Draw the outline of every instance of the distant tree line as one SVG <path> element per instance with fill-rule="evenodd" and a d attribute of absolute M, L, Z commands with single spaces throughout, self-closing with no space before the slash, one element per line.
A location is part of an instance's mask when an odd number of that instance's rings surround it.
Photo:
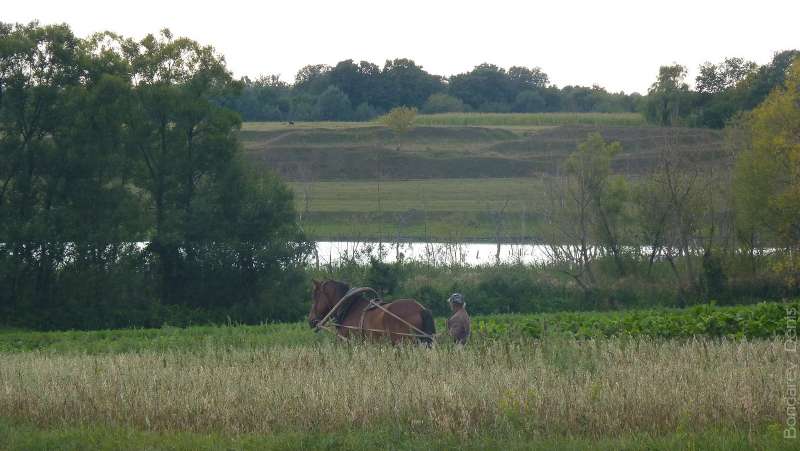
<path fill-rule="evenodd" d="M 423 113 L 468 112 L 630 112 L 638 110 L 642 98 L 639 94 L 611 93 L 598 86 L 589 87 L 569 86 L 558 88 L 550 84 L 548 75 L 539 68 L 512 67 L 507 70 L 492 64 L 481 64 L 470 71 L 447 78 L 429 73 L 410 59 L 397 59 L 386 62 L 382 68 L 370 62 L 347 60 L 334 65 L 308 65 L 298 72 L 293 83 L 289 84 L 276 76 L 265 76 L 253 81 L 246 77 L 241 80 L 243 90 L 237 95 L 220 98 L 218 102 L 239 112 L 245 121 L 370 120 L 396 107 L 402 106 L 416 108 Z"/>
<path fill-rule="evenodd" d="M 300 305 L 283 299 L 301 299 L 306 286 L 302 264 L 309 247 L 295 221 L 291 192 L 272 175 L 251 173 L 240 162 L 236 131 L 241 123 L 238 114 L 211 101 L 241 89 L 213 50 L 186 38 L 173 38 L 169 31 L 137 41 L 106 32 L 79 40 L 66 25 L 50 26 L 0 24 L 0 291 L 0 324 L 44 328 L 97 328 L 232 321 L 249 322 L 298 318 Z"/>
<path fill-rule="evenodd" d="M 473 112 L 642 112 L 652 124 L 721 128 L 739 112 L 751 110 L 767 97 L 769 92 L 783 83 L 786 71 L 798 50 L 778 52 L 771 62 L 763 66 L 738 58 L 728 58 L 717 64 L 707 63 L 701 65 L 692 90 L 686 80 L 687 69 L 680 65 L 662 66 L 655 82 L 644 96 L 638 93 L 610 92 L 601 87 L 567 86 L 560 88 L 551 83 L 548 75 L 539 67 L 531 68 L 516 66 L 506 69 L 486 63 L 477 66 L 470 71 L 449 77 L 431 74 L 409 59 L 387 60 L 383 67 L 366 61 L 344 60 L 332 66 L 322 64 L 304 66 L 291 84 L 273 75 L 253 80 L 246 77 L 240 80 L 242 88 L 237 94 L 217 98 L 219 103 L 239 112 L 245 121 L 311 121 L 315 120 L 352 121 L 370 120 L 398 106 L 413 107 L 424 113 Z"/>
<path fill-rule="evenodd" d="M 773 90 L 783 85 L 792 62 L 800 54 L 799 50 L 787 50 L 775 54 L 771 62 L 762 66 L 740 58 L 728 58 L 719 63 L 706 63 L 700 66 L 695 82 L 695 89 L 692 90 L 686 80 L 687 68 L 679 64 L 660 67 L 657 79 L 651 87 L 643 105 L 643 111 L 648 121 L 660 125 L 674 125 L 722 128 L 740 113 L 751 110 L 763 102 Z"/>

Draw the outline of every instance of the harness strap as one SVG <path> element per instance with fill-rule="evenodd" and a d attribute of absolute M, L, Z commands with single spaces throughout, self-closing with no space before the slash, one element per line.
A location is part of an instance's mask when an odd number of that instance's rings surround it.
<path fill-rule="evenodd" d="M 362 336 L 366 336 L 366 331 L 374 331 L 363 327 L 366 313 L 370 308 L 378 308 L 406 325 L 411 329 L 419 333 L 420 335 L 413 334 L 395 333 L 397 335 L 407 335 L 424 337 L 430 339 L 434 339 L 434 336 L 423 331 L 387 309 L 373 299 L 370 299 L 367 305 L 362 311 L 360 319 L 360 326 L 359 328 L 362 332 Z M 335 311 L 339 308 L 342 303 L 348 299 L 360 293 L 369 292 L 373 293 L 380 300 L 380 295 L 373 289 L 369 287 L 363 287 L 359 288 L 354 288 L 348 291 L 321 320 L 317 324 L 315 328 L 329 330 L 325 325 Z M 333 323 L 333 327 L 354 329 L 356 327 Z M 377 332 L 388 333 L 390 334 L 394 333 L 383 330 Z"/>
<path fill-rule="evenodd" d="M 418 332 L 423 336 L 428 338 L 433 339 L 433 336 L 421 330 L 407 321 L 401 318 L 379 304 L 373 301 L 375 300 L 370 300 L 369 303 L 382 310 L 386 313 L 410 327 L 412 329 Z M 362 314 L 362 321 L 363 319 L 363 312 Z"/>
<path fill-rule="evenodd" d="M 386 330 L 378 329 L 365 328 L 361 328 L 356 326 L 352 326 L 330 323 L 335 326 L 335 327 L 363 331 L 381 333 L 386 333 Z M 414 333 L 391 332 L 390 334 L 420 338 L 430 337 L 430 335 L 422 335 Z M 335 332 L 327 327 L 323 328 L 335 334 Z M 347 340 L 345 337 L 339 336 L 341 338 Z M 435 335 L 438 336 L 439 334 Z"/>
<path fill-rule="evenodd" d="M 371 292 L 378 296 L 377 292 L 373 289 L 368 287 L 363 287 L 361 288 L 356 288 L 352 289 L 342 297 L 317 325 L 316 328 L 321 328 L 329 320 L 332 315 L 340 306 L 343 302 L 352 297 L 358 294 L 366 292 Z"/>
<path fill-rule="evenodd" d="M 361 329 L 363 338 L 364 337 L 366 337 L 366 329 L 364 328 L 364 324 L 366 313 L 367 313 L 369 304 L 368 305 L 368 306 L 363 309 L 362 310 L 360 318 L 360 323 L 359 328 Z M 370 303 L 372 302 L 371 300 Z"/>

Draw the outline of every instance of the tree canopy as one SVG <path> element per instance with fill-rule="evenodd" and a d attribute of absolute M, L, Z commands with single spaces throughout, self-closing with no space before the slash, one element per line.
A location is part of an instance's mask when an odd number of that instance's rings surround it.
<path fill-rule="evenodd" d="M 5 288 L 0 295 L 0 314 L 21 325 L 44 327 L 113 327 L 232 318 L 246 323 L 287 317 L 301 306 L 281 303 L 277 290 L 287 290 L 287 282 L 303 275 L 298 266 L 309 248 L 295 223 L 291 193 L 269 174 L 249 174 L 240 163 L 240 148 L 235 134 L 241 122 L 238 114 L 214 101 L 241 89 L 214 50 L 189 39 L 173 37 L 167 29 L 138 41 L 105 32 L 86 39 L 76 38 L 68 27 L 0 24 L 0 282 Z M 281 87 L 278 83 L 262 80 L 265 86 Z"/>
<path fill-rule="evenodd" d="M 743 230 L 751 234 L 770 234 L 786 251 L 785 258 L 781 263 L 781 270 L 794 286 L 800 286 L 800 262 L 797 257 L 800 250 L 800 60 L 796 60 L 789 68 L 782 87 L 771 92 L 761 105 L 753 110 L 746 125 L 750 139 L 750 145 L 737 162 L 735 186 L 739 221 Z"/>

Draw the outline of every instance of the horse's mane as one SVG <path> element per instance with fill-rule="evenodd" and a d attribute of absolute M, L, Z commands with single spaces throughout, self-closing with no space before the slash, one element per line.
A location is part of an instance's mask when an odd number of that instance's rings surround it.
<path fill-rule="evenodd" d="M 333 316 L 337 324 L 341 324 L 343 320 L 347 317 L 352 307 L 358 300 L 362 299 L 363 294 L 359 293 L 351 297 L 342 304 L 334 314 Z M 336 298 L 334 301 L 334 305 L 350 291 L 350 286 L 346 283 L 334 280 L 329 280 L 327 283 L 333 284 L 335 288 Z"/>

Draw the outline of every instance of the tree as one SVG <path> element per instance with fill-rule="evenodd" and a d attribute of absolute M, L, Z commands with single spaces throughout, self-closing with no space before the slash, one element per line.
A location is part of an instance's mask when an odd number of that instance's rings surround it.
<path fill-rule="evenodd" d="M 400 107 L 396 107 L 380 118 L 379 121 L 391 130 L 398 141 L 397 150 L 400 150 L 400 143 L 403 136 L 413 128 L 417 112 L 416 108 Z"/>
<path fill-rule="evenodd" d="M 275 75 L 261 77 L 256 80 L 251 80 L 246 76 L 238 82 L 242 87 L 241 91 L 229 93 L 219 98 L 220 105 L 239 112 L 244 121 L 280 121 L 288 119 L 291 103 L 291 87 Z"/>
<path fill-rule="evenodd" d="M 696 78 L 698 96 L 696 108 L 696 124 L 716 128 L 722 128 L 739 111 L 743 110 L 744 86 L 745 82 L 756 74 L 758 68 L 756 64 L 740 58 L 728 58 L 719 64 L 706 63 L 699 68 L 699 74 Z"/>
<path fill-rule="evenodd" d="M 601 253 L 611 255 L 619 274 L 624 275 L 626 270 L 623 259 L 622 241 L 625 231 L 625 212 L 623 207 L 627 198 L 628 189 L 623 178 L 611 176 L 611 161 L 621 148 L 619 143 L 606 143 L 600 134 L 594 133 L 588 136 L 568 158 L 565 164 L 566 176 L 556 180 L 550 190 L 550 205 L 546 215 L 549 228 L 548 247 L 551 258 L 560 265 L 562 271 L 574 278 L 588 298 L 597 287 L 598 281 L 592 267 L 593 260 Z"/>
<path fill-rule="evenodd" d="M 348 120 L 352 115 L 352 109 L 350 99 L 342 90 L 335 86 L 331 85 L 318 97 L 316 104 L 316 110 L 318 119 L 325 120 Z"/>
<path fill-rule="evenodd" d="M 668 262 L 678 283 L 678 300 L 681 307 L 686 301 L 687 295 L 697 294 L 699 278 L 695 258 L 698 251 L 704 248 L 710 255 L 714 231 L 713 219 L 713 199 L 711 185 L 713 177 L 696 159 L 695 155 L 680 151 L 674 144 L 677 135 L 669 134 L 665 137 L 665 145 L 660 148 L 656 167 L 648 176 L 647 180 L 638 188 L 637 197 L 639 209 L 640 226 L 644 240 L 651 249 L 650 260 L 651 267 L 655 258 L 661 256 Z M 703 243 L 701 233 L 705 225 L 709 226 L 706 230 L 709 238 Z M 703 223 L 703 213 L 710 211 L 711 221 Z"/>
<path fill-rule="evenodd" d="M 690 112 L 691 102 L 691 95 L 688 85 L 685 81 L 686 73 L 686 67 L 676 64 L 669 66 L 661 66 L 657 80 L 651 87 L 648 93 L 648 100 L 646 105 L 645 114 L 649 121 L 662 125 L 678 125 L 685 116 Z"/>
<path fill-rule="evenodd" d="M 339 62 L 328 74 L 328 77 L 331 84 L 339 88 L 347 95 L 350 100 L 352 105 L 359 105 L 363 103 L 372 102 L 380 95 L 381 72 L 379 67 L 375 64 L 363 61 L 356 65 L 352 60 L 347 60 Z"/>
<path fill-rule="evenodd" d="M 744 210 L 739 220 L 744 227 L 753 228 L 757 223 L 762 230 L 771 230 L 777 244 L 785 251 L 779 268 L 791 286 L 800 286 L 800 186 L 800 59 L 796 59 L 789 69 L 783 87 L 772 92 L 763 103 L 751 112 L 748 126 L 751 140 L 751 148 L 740 155 L 737 161 L 735 184 L 739 186 L 736 192 L 737 206 Z"/>
<path fill-rule="evenodd" d="M 546 106 L 546 102 L 539 92 L 535 90 L 525 90 L 518 94 L 515 100 L 513 108 L 515 112 L 540 112 L 545 110 Z"/>
<path fill-rule="evenodd" d="M 357 121 L 369 121 L 373 119 L 379 115 L 378 109 L 367 103 L 360 103 L 353 113 L 353 119 Z"/>
<path fill-rule="evenodd" d="M 592 133 L 578 146 L 578 150 L 570 155 L 565 164 L 567 173 L 578 187 L 574 189 L 587 197 L 595 236 L 599 244 L 612 255 L 619 273 L 624 275 L 625 271 L 622 253 L 622 239 L 625 223 L 624 205 L 628 196 L 625 178 L 611 176 L 611 161 L 621 150 L 621 146 L 618 142 L 606 143 L 600 134 Z"/>
<path fill-rule="evenodd" d="M 745 60 L 741 58 L 727 58 L 719 64 L 714 64 L 707 62 L 700 66 L 699 70 L 699 74 L 696 78 L 697 91 L 706 94 L 718 94 L 730 89 L 734 88 L 748 77 L 756 73 L 758 66 L 753 62 Z"/>
<path fill-rule="evenodd" d="M 430 96 L 426 101 L 422 108 L 422 112 L 428 114 L 455 112 L 462 112 L 465 108 L 464 104 L 460 99 L 443 93 L 437 93 Z"/>
<path fill-rule="evenodd" d="M 472 71 L 451 77 L 449 83 L 449 94 L 459 98 L 474 109 L 479 109 L 486 104 L 509 104 L 513 101 L 516 94 L 515 85 L 509 78 L 505 70 L 492 64 L 484 63 L 475 67 Z"/>
<path fill-rule="evenodd" d="M 305 66 L 299 70 L 295 77 L 294 88 L 301 92 L 313 95 L 319 95 L 331 84 L 330 77 L 331 67 L 323 64 L 317 64 L 315 65 L 309 65 Z"/>
<path fill-rule="evenodd" d="M 66 183 L 69 168 L 74 167 L 73 154 L 60 151 L 57 140 L 71 131 L 61 127 L 61 122 L 72 118 L 72 103 L 86 100 L 86 93 L 80 87 L 80 79 L 84 73 L 80 65 L 81 56 L 77 39 L 65 25 L 40 27 L 35 23 L 13 26 L 0 23 L 0 244 L 0 265 L 8 269 L 4 276 L 0 308 L 10 309 L 26 300 L 36 308 L 45 309 L 53 307 L 57 268 L 65 259 L 64 241 L 68 232 L 62 228 L 62 224 L 75 225 L 74 218 L 65 209 L 71 195 L 76 194 Z M 84 173 L 92 173 L 94 168 L 86 166 Z"/>
<path fill-rule="evenodd" d="M 800 55 L 800 50 L 788 50 L 776 53 L 770 63 L 760 67 L 756 73 L 745 79 L 741 86 L 743 93 L 742 105 L 741 109 L 746 110 L 751 110 L 761 104 L 774 89 L 783 87 L 788 73 L 793 63 Z"/>
<path fill-rule="evenodd" d="M 214 54 L 212 49 L 185 38 L 174 39 L 167 29 L 158 38 L 150 34 L 138 43 L 131 43 L 131 65 L 138 83 L 133 92 L 138 106 L 130 123 L 132 138 L 131 144 L 143 162 L 140 177 L 141 186 L 149 193 L 154 213 L 154 233 L 149 247 L 158 258 L 158 263 L 162 301 L 182 303 L 181 294 L 175 287 L 183 285 L 182 265 L 195 257 L 190 253 L 182 252 L 183 243 L 204 239 L 203 232 L 196 227 L 203 219 L 196 216 L 195 204 L 198 194 L 208 177 L 215 177 L 229 165 L 237 148 L 234 132 L 239 125 L 239 118 L 228 110 L 215 106 L 210 100 L 232 87 L 232 79 L 222 60 Z"/>
<path fill-rule="evenodd" d="M 300 264 L 309 248 L 295 223 L 291 193 L 274 178 L 248 175 L 237 157 L 239 116 L 219 103 L 239 87 L 214 51 L 186 38 L 173 38 L 169 31 L 137 41 L 105 32 L 86 39 L 75 38 L 67 26 L 42 27 L 35 25 L 0 25 L 0 285 L 0 312 L 5 320 L 9 311 L 17 325 L 50 328 L 153 326 L 169 321 L 221 321 L 226 315 L 242 322 L 258 322 L 268 314 L 285 319 L 299 317 L 299 303 L 277 303 L 272 299 L 298 299 L 303 273 Z"/>
<path fill-rule="evenodd" d="M 542 71 L 538 66 L 531 69 L 525 67 L 513 66 L 508 69 L 508 77 L 514 86 L 517 92 L 521 92 L 527 90 L 534 90 L 546 87 L 549 81 L 548 75 Z"/>
<path fill-rule="evenodd" d="M 412 60 L 406 59 L 397 59 L 393 60 L 387 60 L 381 73 L 381 96 L 374 100 L 374 104 L 385 111 L 395 107 L 402 106 L 418 108 L 433 94 L 444 90 L 444 85 L 441 77 L 430 74 Z"/>

